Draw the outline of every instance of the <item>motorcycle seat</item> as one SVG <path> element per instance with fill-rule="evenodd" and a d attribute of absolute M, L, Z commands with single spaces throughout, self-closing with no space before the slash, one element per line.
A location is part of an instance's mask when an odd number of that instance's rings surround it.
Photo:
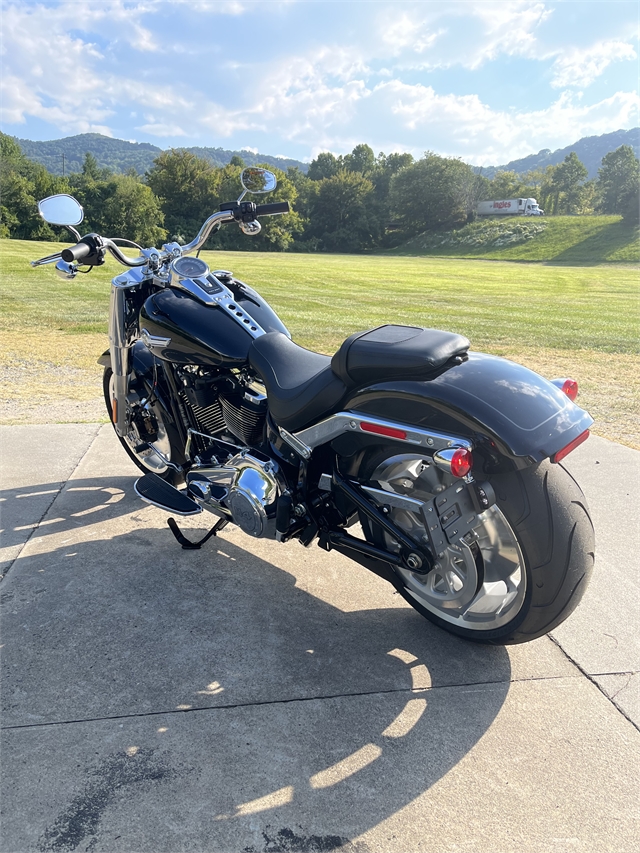
<path fill-rule="evenodd" d="M 346 339 L 332 359 L 332 370 L 349 386 L 395 379 L 422 379 L 439 370 L 453 359 L 465 358 L 470 345 L 469 340 L 461 335 L 445 331 L 427 328 L 386 324 L 370 330 L 356 333 Z"/>
<path fill-rule="evenodd" d="M 265 384 L 272 416 L 277 424 L 290 431 L 299 430 L 336 410 L 350 389 L 362 384 L 398 379 L 427 379 L 452 360 L 464 358 L 470 344 L 463 336 L 438 330 L 396 325 L 384 325 L 372 330 L 356 333 L 347 338 L 332 358 L 310 351 L 296 344 L 281 332 L 271 332 L 254 339 L 249 350 L 249 362 Z"/>
<path fill-rule="evenodd" d="M 268 395 L 270 413 L 277 424 L 290 431 L 301 429 L 328 413 L 335 410 L 347 391 L 345 384 L 332 372 L 331 357 L 310 351 L 296 344 L 282 332 L 270 332 L 253 340 L 248 353 L 249 363 L 263 381 Z"/>

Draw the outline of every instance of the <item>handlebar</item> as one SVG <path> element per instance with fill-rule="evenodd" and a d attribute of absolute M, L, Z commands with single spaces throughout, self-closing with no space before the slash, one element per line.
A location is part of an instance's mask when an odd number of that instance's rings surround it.
<path fill-rule="evenodd" d="M 285 214 L 290 212 L 290 206 L 288 201 L 276 202 L 258 205 L 256 205 L 256 216 L 267 215 Z"/>
<path fill-rule="evenodd" d="M 68 263 L 75 261 L 80 261 L 87 256 L 91 254 L 94 249 L 87 242 L 81 241 L 72 247 L 63 249 L 61 253 L 60 253 L 63 260 Z"/>
<path fill-rule="evenodd" d="M 195 239 L 181 248 L 181 255 L 192 254 L 203 246 L 214 227 L 219 227 L 224 223 L 238 219 L 237 212 L 239 205 L 234 204 L 234 209 L 223 209 L 212 214 L 204 223 Z M 95 251 L 96 247 L 91 244 L 87 238 L 84 238 L 75 245 L 47 258 L 32 262 L 32 266 L 50 262 L 60 257 L 67 263 L 80 262 Z M 134 258 L 127 257 L 111 239 L 101 238 L 97 234 L 93 234 L 88 237 L 98 239 L 98 247 L 109 251 L 123 266 L 136 267 L 146 265 L 149 259 L 144 255 Z M 255 205 L 254 216 L 286 214 L 290 212 L 290 206 L 288 201 Z M 162 261 L 171 256 L 171 245 L 165 247 L 165 252 L 157 252 Z"/>

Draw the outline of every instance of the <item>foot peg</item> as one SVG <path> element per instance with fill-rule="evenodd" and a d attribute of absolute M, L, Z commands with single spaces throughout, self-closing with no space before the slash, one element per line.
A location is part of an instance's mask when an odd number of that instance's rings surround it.
<path fill-rule="evenodd" d="M 199 504 L 154 473 L 147 473 L 136 481 L 134 488 L 139 497 L 144 501 L 169 512 L 181 515 L 194 515 L 202 512 L 202 508 Z"/>

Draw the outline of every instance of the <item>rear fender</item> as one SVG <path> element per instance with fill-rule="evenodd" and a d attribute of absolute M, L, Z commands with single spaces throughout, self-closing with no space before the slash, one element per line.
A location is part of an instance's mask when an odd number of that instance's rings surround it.
<path fill-rule="evenodd" d="M 522 468 L 551 457 L 588 429 L 594 421 L 587 412 L 576 405 L 556 386 L 531 370 L 508 360 L 486 354 L 471 352 L 467 361 L 451 368 L 430 381 L 394 381 L 374 384 L 357 389 L 345 402 L 343 410 L 400 423 L 438 431 L 470 440 L 500 467 L 500 458 L 510 460 L 508 467 Z"/>

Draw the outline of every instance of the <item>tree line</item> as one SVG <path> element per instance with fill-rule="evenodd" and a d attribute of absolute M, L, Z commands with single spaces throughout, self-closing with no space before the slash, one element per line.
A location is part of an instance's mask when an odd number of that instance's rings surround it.
<path fill-rule="evenodd" d="M 507 171 L 498 172 L 492 180 L 459 159 L 442 157 L 431 152 L 416 160 L 409 154 L 375 154 L 367 144 L 361 144 L 342 157 L 323 151 L 312 161 L 306 174 L 294 166 L 284 172 L 271 166 L 278 179 L 278 189 L 269 195 L 268 201 L 289 201 L 293 212 L 285 216 L 262 218 L 262 233 L 248 240 L 237 228 L 223 228 L 211 241 L 210 248 L 237 250 L 364 252 L 393 247 L 421 232 L 456 229 L 473 220 L 478 201 L 520 197 L 535 197 L 547 214 L 613 213 L 637 225 L 640 164 L 631 147 L 624 145 L 604 156 L 597 180 L 588 180 L 588 171 L 573 151 L 562 163 L 522 175 Z M 121 175 L 99 167 L 93 155 L 87 153 L 80 172 L 63 177 L 52 175 L 44 167 L 28 159 L 13 138 L 0 133 L 0 236 L 23 239 L 68 240 L 68 234 L 43 222 L 37 213 L 36 200 L 63 191 L 76 196 L 85 209 L 85 227 L 107 236 L 122 236 L 149 247 L 170 240 L 188 243 L 219 204 L 238 198 L 243 161 L 238 155 L 222 168 L 181 148 L 163 151 L 142 178 L 133 170 Z"/>

